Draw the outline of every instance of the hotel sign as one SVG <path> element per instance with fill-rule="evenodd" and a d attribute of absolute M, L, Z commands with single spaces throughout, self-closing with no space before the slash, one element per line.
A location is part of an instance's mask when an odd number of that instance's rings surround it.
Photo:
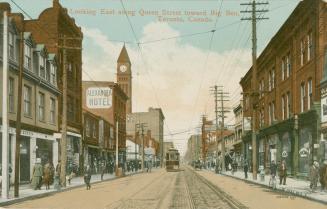
<path fill-rule="evenodd" d="M 108 87 L 91 87 L 86 90 L 86 104 L 89 109 L 104 109 L 112 107 L 112 89 Z"/>

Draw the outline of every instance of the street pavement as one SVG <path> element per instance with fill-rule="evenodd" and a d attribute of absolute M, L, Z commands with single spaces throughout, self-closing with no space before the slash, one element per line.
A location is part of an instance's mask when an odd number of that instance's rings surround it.
<path fill-rule="evenodd" d="M 309 186 L 310 185 L 310 181 L 308 181 L 300 179 L 291 178 L 287 178 L 286 183 L 286 185 L 279 185 L 279 179 L 277 175 L 276 179 L 277 185 L 276 183 L 277 188 L 276 189 L 280 191 L 286 192 L 292 194 L 306 198 L 317 201 L 327 204 L 327 190 L 323 191 L 321 191 L 320 186 L 314 191 L 311 190 Z M 262 181 L 260 176 L 258 173 L 257 177 L 257 180 L 253 180 L 252 173 L 248 173 L 248 177 L 246 180 L 245 177 L 244 172 L 239 171 L 232 173 L 231 171 L 227 171 L 222 174 L 224 175 L 249 182 L 249 183 L 253 183 L 269 187 L 269 181 L 271 177 L 270 175 L 266 175 L 264 176 L 264 180 Z M 214 172 L 213 170 L 210 171 Z"/>
<path fill-rule="evenodd" d="M 56 208 L 82 209 L 87 208 L 98 209 L 151 209 L 155 208 L 160 209 L 185 209 L 189 208 L 210 209 L 248 208 L 259 209 L 293 208 L 302 209 L 312 208 L 317 209 L 325 209 L 326 205 L 319 202 L 308 200 L 288 193 L 275 190 L 245 181 L 241 181 L 237 179 L 224 175 L 219 175 L 207 170 L 195 171 L 189 167 L 184 167 L 178 172 L 166 172 L 165 169 L 157 169 L 150 173 L 144 173 L 136 175 L 132 175 L 95 184 L 93 184 L 91 190 L 87 190 L 83 187 L 81 187 L 58 193 L 45 197 L 26 201 L 8 206 L 10 208 Z"/>
<path fill-rule="evenodd" d="M 13 186 L 10 187 L 9 196 L 9 198 L 7 199 L 0 198 L 0 206 L 11 204 L 18 202 L 41 197 L 56 193 L 60 191 L 67 191 L 77 187 L 80 187 L 85 185 L 84 181 L 84 177 L 80 176 L 73 178 L 72 179 L 70 184 L 69 185 L 67 181 L 67 184 L 65 188 L 62 187 L 61 190 L 55 190 L 53 185 L 51 185 L 49 190 L 46 190 L 44 184 L 41 189 L 42 190 L 36 190 L 32 189 L 30 184 L 28 184 L 20 185 L 19 190 L 19 197 L 17 198 L 14 197 L 14 190 Z M 99 174 L 94 174 L 91 179 L 91 183 L 97 183 L 101 182 L 101 175 Z M 106 181 L 111 180 L 116 178 L 117 177 L 113 174 L 104 174 L 103 179 L 103 181 Z M 130 175 L 135 174 L 135 172 L 127 172 L 126 175 Z"/>

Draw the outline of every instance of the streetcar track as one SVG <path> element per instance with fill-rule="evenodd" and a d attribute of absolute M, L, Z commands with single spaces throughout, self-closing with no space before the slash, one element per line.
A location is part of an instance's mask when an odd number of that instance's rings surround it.
<path fill-rule="evenodd" d="M 215 194 L 221 198 L 233 208 L 236 209 L 246 209 L 249 207 L 247 207 L 225 192 L 223 191 L 218 187 L 200 175 L 198 174 L 193 170 L 189 168 L 186 168 L 195 175 L 196 175 L 198 179 L 214 192 Z"/>

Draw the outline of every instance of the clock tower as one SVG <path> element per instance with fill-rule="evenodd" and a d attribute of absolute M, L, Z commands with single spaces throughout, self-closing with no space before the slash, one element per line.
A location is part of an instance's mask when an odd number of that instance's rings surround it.
<path fill-rule="evenodd" d="M 128 99 L 126 105 L 126 114 L 128 114 L 132 112 L 132 80 L 131 63 L 126 49 L 125 44 L 124 44 L 117 61 L 117 83 L 128 97 Z"/>

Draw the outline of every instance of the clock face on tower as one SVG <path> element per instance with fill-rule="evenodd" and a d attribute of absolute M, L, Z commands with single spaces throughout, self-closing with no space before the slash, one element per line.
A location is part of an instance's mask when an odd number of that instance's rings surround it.
<path fill-rule="evenodd" d="M 125 65 L 121 65 L 120 68 L 119 68 L 122 73 L 126 72 L 127 70 L 127 66 Z"/>

